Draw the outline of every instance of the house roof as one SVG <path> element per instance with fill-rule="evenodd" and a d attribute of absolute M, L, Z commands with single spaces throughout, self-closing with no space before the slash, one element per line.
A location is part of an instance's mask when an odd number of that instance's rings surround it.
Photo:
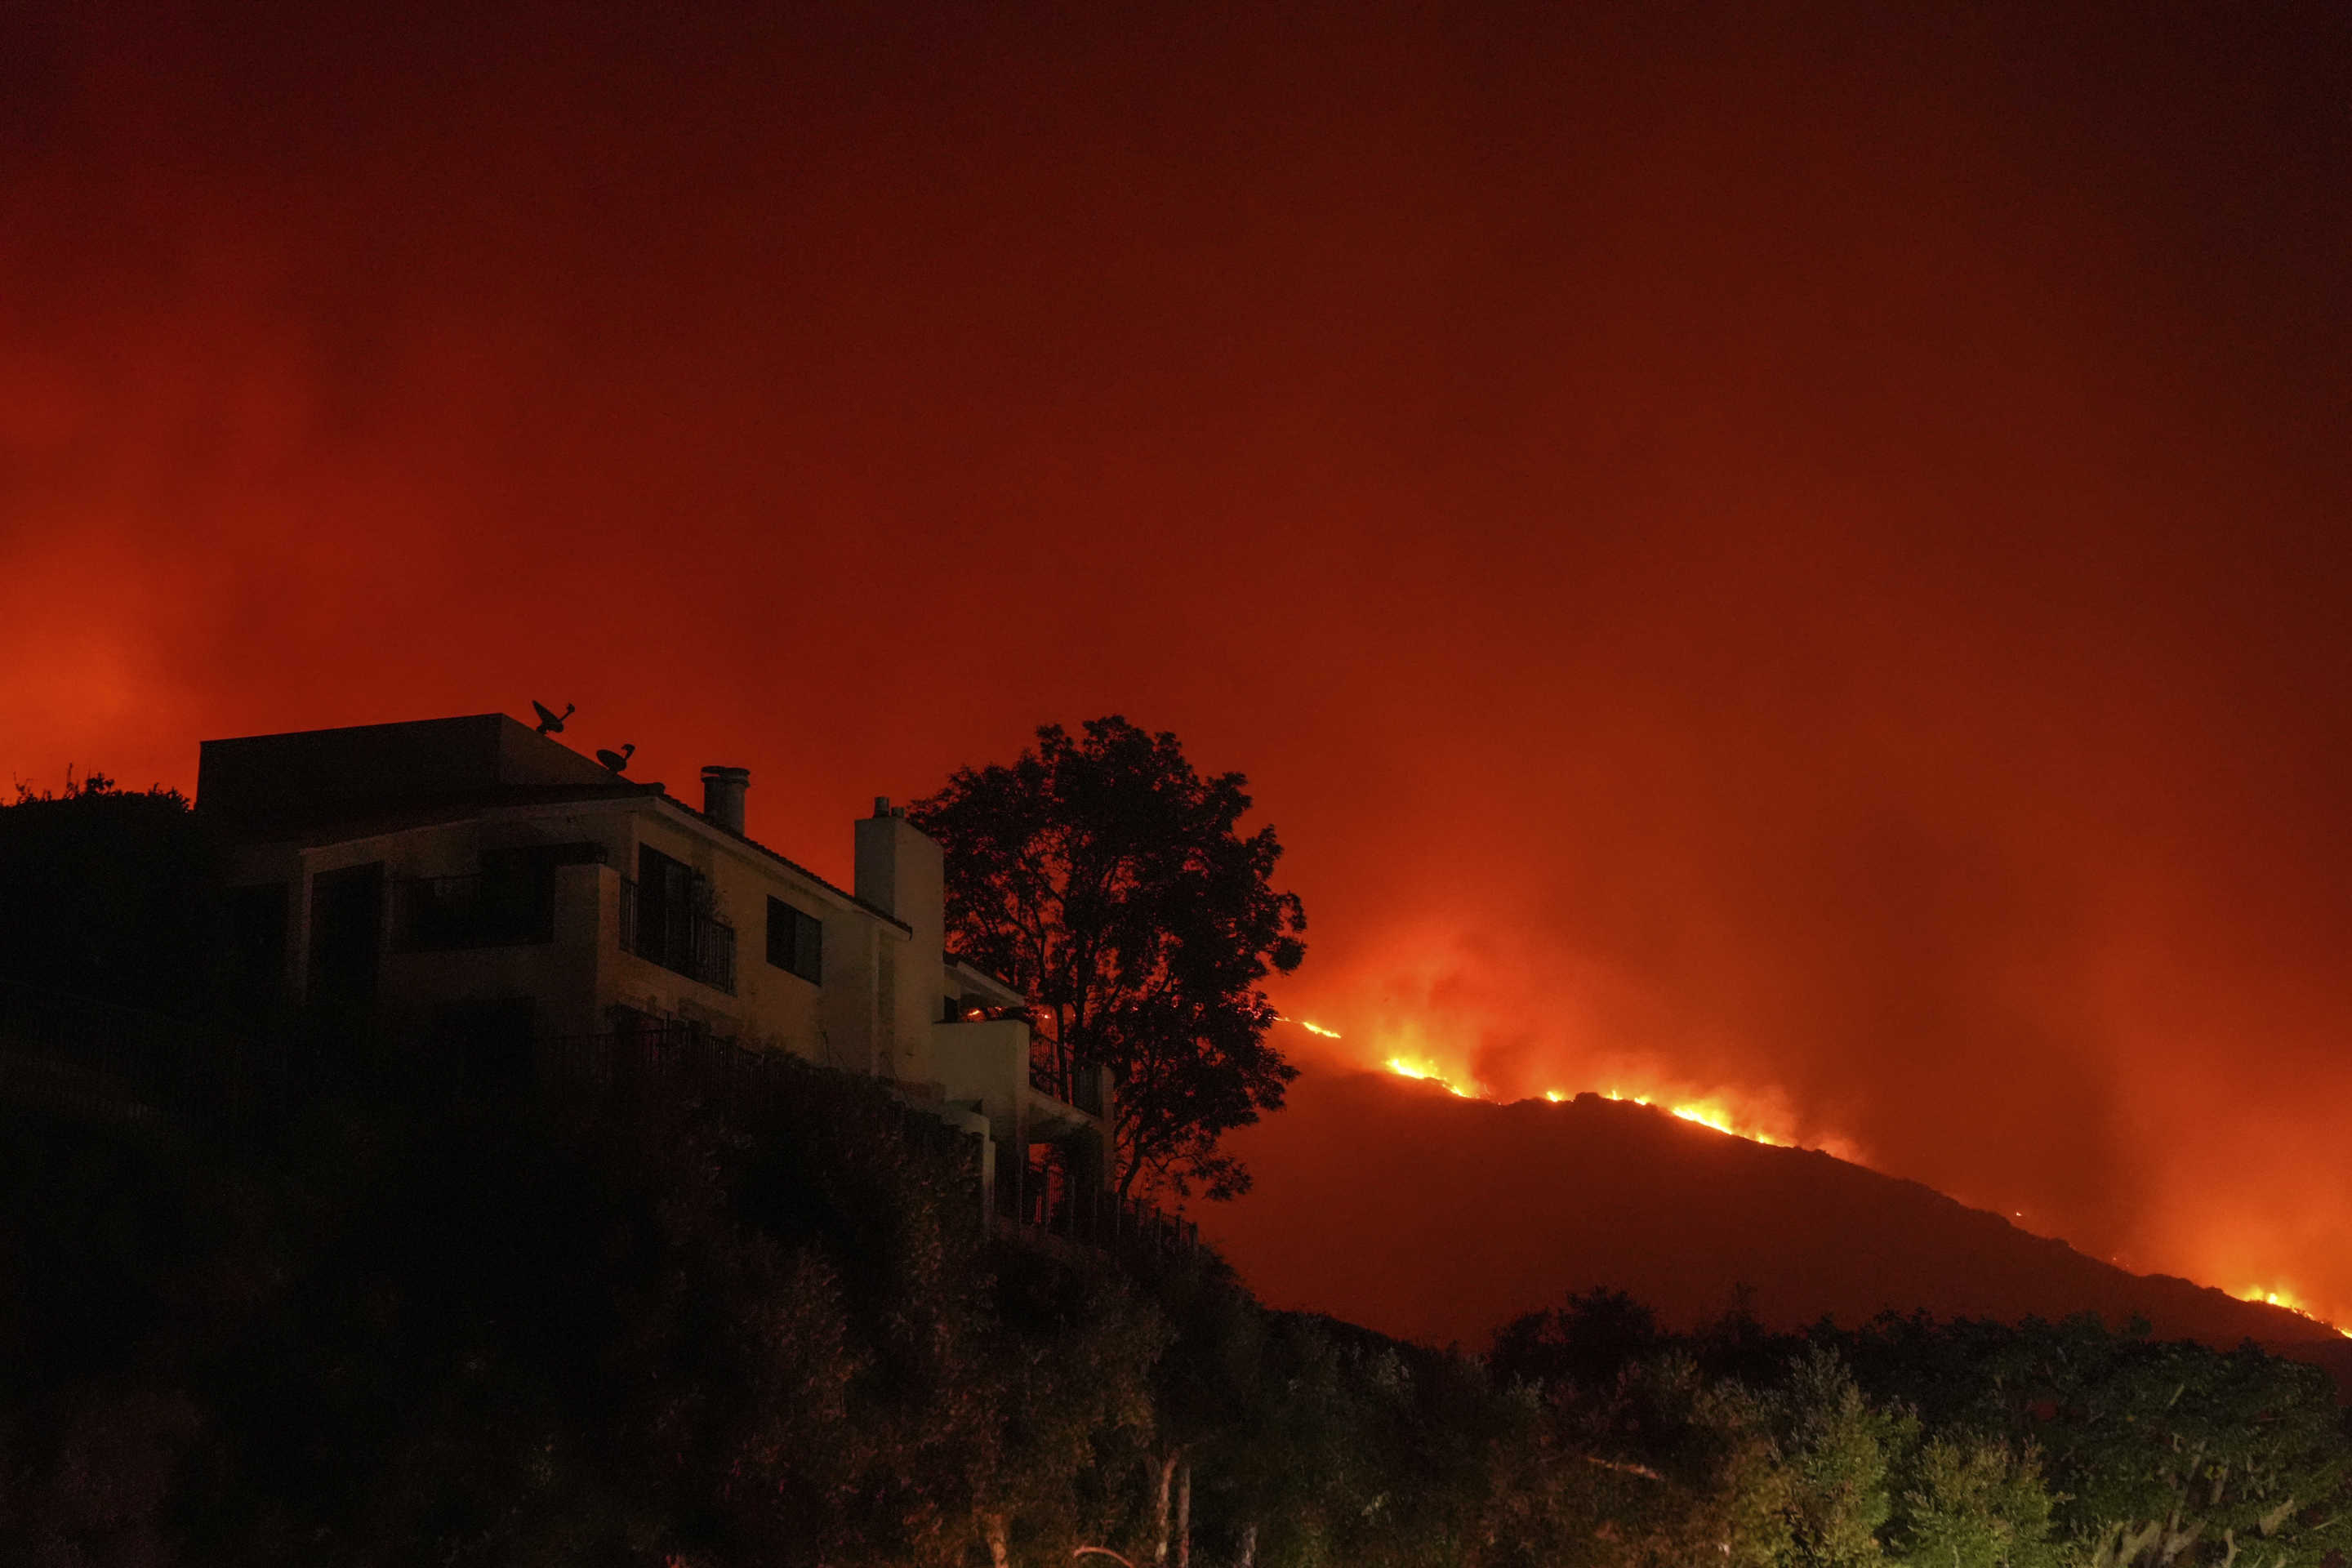
<path fill-rule="evenodd" d="M 319 846 L 456 821 L 495 808 L 604 802 L 657 802 L 709 831 L 751 849 L 875 918 L 911 934 L 909 925 L 764 844 L 725 826 L 652 782 L 630 781 L 503 713 L 487 714 L 207 741 L 201 745 L 196 807 L 202 817 L 236 838 Z"/>
<path fill-rule="evenodd" d="M 872 903 L 845 889 L 761 842 L 729 827 L 656 785 L 655 794 L 661 802 L 716 833 L 749 847 L 787 868 L 799 876 L 828 890 L 864 911 L 912 935 L 911 926 Z"/>
<path fill-rule="evenodd" d="M 202 816 L 236 837 L 291 838 L 359 819 L 412 817 L 417 814 L 547 800 L 616 798 L 656 793 L 657 786 L 632 782 L 505 715 L 497 713 L 207 741 L 201 744 L 196 808 Z"/>

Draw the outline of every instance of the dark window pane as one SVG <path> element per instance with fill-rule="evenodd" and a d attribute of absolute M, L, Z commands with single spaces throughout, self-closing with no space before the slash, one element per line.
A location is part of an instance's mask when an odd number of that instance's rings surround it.
<path fill-rule="evenodd" d="M 640 846 L 636 934 L 640 954 L 667 967 L 683 969 L 689 960 L 693 912 L 691 896 L 692 872 L 689 867 L 651 847 Z"/>
<path fill-rule="evenodd" d="M 380 862 L 319 874 L 312 881 L 310 994 L 313 1001 L 331 1006 L 366 1007 L 374 998 L 383 907 L 383 868 Z"/>
<path fill-rule="evenodd" d="M 822 923 L 814 918 L 796 911 L 798 932 L 795 947 L 797 963 L 795 973 L 813 983 L 822 983 Z"/>
<path fill-rule="evenodd" d="M 281 883 L 231 889 L 227 895 L 229 987 L 236 1005 L 246 1010 L 264 1010 L 278 1001 L 284 989 L 289 903 L 288 888 Z"/>
<path fill-rule="evenodd" d="M 814 983 L 822 983 L 822 922 L 782 900 L 772 897 L 767 901 L 766 952 L 769 963 Z"/>

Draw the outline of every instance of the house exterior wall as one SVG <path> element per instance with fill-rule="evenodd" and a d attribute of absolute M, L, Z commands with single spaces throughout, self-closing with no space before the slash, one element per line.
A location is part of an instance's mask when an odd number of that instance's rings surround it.
<path fill-rule="evenodd" d="M 1012 1020 L 985 1020 L 930 1025 L 929 1050 L 946 1100 L 975 1104 L 989 1120 L 992 1138 L 1001 1142 L 1022 1144 L 1027 1140 L 1023 1096 L 1028 1088 L 1030 1031 L 1026 1025 Z"/>
<path fill-rule="evenodd" d="M 651 787 L 618 780 L 527 727 L 498 716 L 206 743 L 197 807 L 219 780 L 232 884 L 282 889 L 287 910 L 283 980 L 289 1000 L 315 1002 L 313 936 L 322 877 L 380 866 L 383 881 L 370 1018 L 386 1040 L 428 1042 L 439 1020 L 461 1005 L 530 1002 L 532 1032 L 541 1039 L 607 1031 L 623 1009 L 656 1019 L 685 1021 L 751 1048 L 788 1052 L 824 1066 L 878 1077 L 988 1145 L 1104 1138 L 1107 1123 L 1036 1092 L 1028 1083 L 1029 1026 L 1014 1018 L 947 1022 L 968 999 L 999 1010 L 1021 1003 L 1009 986 L 945 960 L 942 852 L 886 802 L 856 826 L 856 891 L 841 889 Z M 548 921 L 527 940 L 418 949 L 407 904 L 431 879 L 477 879 L 493 858 L 553 855 Z M 734 931 L 733 989 L 704 982 L 628 950 L 624 907 L 646 847 L 690 868 L 707 892 L 708 914 Z M 817 981 L 767 962 L 768 900 L 780 898 L 822 925 Z M 422 805 L 402 795 L 397 770 L 421 752 Z M 292 763 L 274 774 L 270 743 L 279 742 Z M 390 773 L 352 781 L 338 771 L 353 765 Z M 532 799 L 587 791 L 599 798 Z"/>
<path fill-rule="evenodd" d="M 940 1077 L 931 1051 L 932 1027 L 946 1016 L 947 994 L 943 958 L 944 872 L 942 848 L 880 799 L 875 815 L 855 825 L 855 887 L 857 899 L 906 924 L 906 941 L 883 949 L 886 973 L 877 985 L 877 1075 L 915 1084 L 936 1082 Z"/>

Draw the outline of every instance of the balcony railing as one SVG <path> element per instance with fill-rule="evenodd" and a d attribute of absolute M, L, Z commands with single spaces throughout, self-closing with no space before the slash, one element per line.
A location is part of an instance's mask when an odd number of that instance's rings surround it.
<path fill-rule="evenodd" d="M 394 1049 L 372 1036 L 297 1026 L 247 1036 L 0 980 L 0 1099 L 120 1121 L 163 1115 L 225 1125 L 280 1118 L 325 1094 L 483 1093 L 486 1081 L 470 1079 L 445 1039 Z M 809 1075 L 831 1071 L 777 1053 L 751 1050 L 679 1021 L 645 1020 L 633 1026 L 583 1036 L 538 1038 L 518 1062 L 528 1069 L 488 1081 L 491 1092 L 536 1096 L 546 1103 L 620 1115 L 681 1101 L 734 1113 L 806 1098 Z M 1160 1255 L 1190 1252 L 1200 1247 L 1196 1226 L 1140 1201 L 1121 1199 L 1075 1172 L 1034 1166 L 1010 1145 L 999 1145 L 993 1223 L 1010 1239 Z M 966 1180 L 979 1184 L 976 1139 L 924 1110 L 878 1093 L 871 1103 L 899 1137 L 961 1161 Z"/>
<path fill-rule="evenodd" d="M 620 946 L 625 951 L 730 995 L 735 992 L 736 934 L 732 927 L 674 900 L 656 902 L 642 899 L 637 882 L 625 879 L 621 885 Z"/>
<path fill-rule="evenodd" d="M 1055 1063 L 1045 1050 L 1033 1050 L 1029 1077 L 1031 1088 L 1097 1119 L 1104 1114 L 1105 1068 L 1096 1063 L 1074 1063 L 1066 1068 Z"/>
<path fill-rule="evenodd" d="M 1122 1197 L 1066 1167 L 1033 1163 L 1009 1146 L 1000 1145 L 994 1188 L 996 1223 L 1003 1233 L 1023 1239 L 1042 1236 L 1105 1250 L 1139 1249 L 1158 1253 L 1194 1250 L 1200 1246 L 1197 1224 L 1165 1213 L 1147 1201 Z"/>
<path fill-rule="evenodd" d="M 412 879 L 396 884 L 394 942 L 396 951 L 436 952 L 550 942 L 553 940 L 553 877 L 542 868 L 538 874 L 493 873 Z"/>
<path fill-rule="evenodd" d="M 215 1027 L 0 980 L 0 1097 L 64 1105 L 87 1112 L 135 1119 L 160 1112 L 215 1115 L 241 1111 L 278 1077 L 268 1054 L 239 1036 Z"/>

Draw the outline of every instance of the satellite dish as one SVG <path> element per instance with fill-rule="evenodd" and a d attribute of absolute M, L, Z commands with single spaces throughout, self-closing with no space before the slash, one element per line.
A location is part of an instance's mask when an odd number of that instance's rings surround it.
<path fill-rule="evenodd" d="M 562 714 L 555 713 L 545 705 L 534 700 L 531 704 L 539 718 L 538 733 L 544 735 L 562 731 L 565 721 L 575 710 L 573 704 L 567 703 Z"/>
<path fill-rule="evenodd" d="M 619 752 L 599 749 L 595 754 L 598 761 L 614 773 L 623 773 L 635 749 L 634 743 L 625 742 Z"/>

